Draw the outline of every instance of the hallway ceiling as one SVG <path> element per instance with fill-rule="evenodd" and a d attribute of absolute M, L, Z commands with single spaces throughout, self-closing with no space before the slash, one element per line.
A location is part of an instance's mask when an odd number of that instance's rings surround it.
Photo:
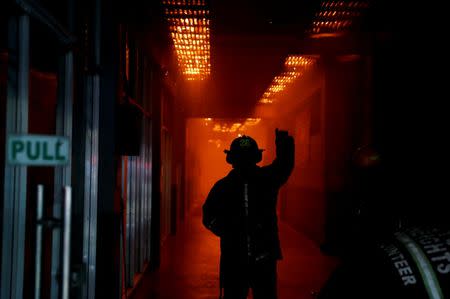
<path fill-rule="evenodd" d="M 289 0 L 230 0 L 226 1 L 209 0 L 210 15 L 211 75 L 208 81 L 196 82 L 190 81 L 183 90 L 189 99 L 187 115 L 191 117 L 240 118 L 251 117 L 255 107 L 274 78 L 283 71 L 283 64 L 288 55 L 317 54 L 325 52 L 345 54 L 362 53 L 370 48 L 371 31 L 374 31 L 374 24 L 382 30 L 389 27 L 388 19 L 392 19 L 387 8 L 394 8 L 387 0 L 372 1 L 368 0 L 303 0 L 299 1 Z"/>
<path fill-rule="evenodd" d="M 233 0 L 229 1 L 217 1 L 211 0 L 211 78 L 204 88 L 207 92 L 203 99 L 199 100 L 195 115 L 207 117 L 245 117 L 250 115 L 255 105 L 271 82 L 274 76 L 282 70 L 284 60 L 288 54 L 297 53 L 298 45 L 311 21 L 318 1 L 313 0 L 299 1 L 288 0 L 270 1 L 256 1 L 252 0 L 242 1 Z"/>

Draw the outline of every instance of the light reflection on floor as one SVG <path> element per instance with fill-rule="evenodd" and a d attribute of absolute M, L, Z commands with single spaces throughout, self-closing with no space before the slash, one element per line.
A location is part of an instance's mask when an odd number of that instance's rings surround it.
<path fill-rule="evenodd" d="M 189 222 L 177 236 L 168 239 L 163 249 L 161 267 L 157 272 L 146 274 L 131 298 L 140 299 L 217 299 L 219 295 L 218 279 L 219 239 L 204 229 L 201 223 L 200 208 L 191 217 Z M 322 255 L 317 245 L 292 229 L 284 223 L 280 223 L 280 236 L 284 259 L 280 261 L 278 270 L 279 280 L 279 299 L 313 299 L 311 292 L 318 291 L 338 262 L 333 258 Z"/>

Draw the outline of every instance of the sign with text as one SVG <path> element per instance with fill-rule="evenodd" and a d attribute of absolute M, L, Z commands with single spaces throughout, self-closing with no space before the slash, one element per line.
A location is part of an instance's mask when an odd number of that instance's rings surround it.
<path fill-rule="evenodd" d="M 7 155 L 7 161 L 10 165 L 49 166 L 59 166 L 67 164 L 69 161 L 69 139 L 63 136 L 45 135 L 9 135 L 7 139 L 6 149 Z"/>

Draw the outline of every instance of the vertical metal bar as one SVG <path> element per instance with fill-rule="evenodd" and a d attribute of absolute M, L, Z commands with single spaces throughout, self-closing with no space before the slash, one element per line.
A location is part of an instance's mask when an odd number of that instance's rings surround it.
<path fill-rule="evenodd" d="M 27 173 L 27 167 L 22 166 L 17 168 L 16 184 L 18 196 L 15 199 L 16 217 L 14 222 L 15 234 L 15 242 L 13 242 L 13 287 L 12 298 L 22 298 L 23 289 L 25 238 L 26 214 Z M 17 131 L 21 133 L 28 133 L 28 112 L 29 90 L 28 81 L 29 83 L 29 51 L 30 21 L 28 16 L 19 16 L 19 53 L 18 92 L 17 105 L 18 109 L 17 111 L 18 123 Z"/>
<path fill-rule="evenodd" d="M 143 164 L 144 176 L 143 174 L 144 179 L 143 186 L 144 190 L 143 195 L 143 201 L 144 205 L 143 210 L 144 232 L 143 249 L 143 260 L 147 262 L 147 251 L 148 227 L 148 216 L 147 212 L 148 202 L 148 163 L 147 156 L 148 152 L 147 147 L 147 120 L 148 119 L 144 118 L 143 133 L 143 150 L 144 148 L 143 157 Z M 144 102 L 145 104 L 145 97 Z"/>
<path fill-rule="evenodd" d="M 142 122 L 142 133 L 141 137 L 142 143 L 142 153 L 143 181 L 142 185 L 143 191 L 142 197 L 143 203 L 142 213 L 143 229 L 143 239 L 141 244 L 142 248 L 142 259 L 144 263 L 147 259 L 147 240 L 148 236 L 147 217 L 147 186 L 147 147 L 146 132 L 148 118 L 143 117 Z M 141 91 L 142 105 L 144 110 L 148 111 L 147 99 L 146 90 L 146 69 L 147 61 L 146 56 L 142 53 L 141 64 Z"/>
<path fill-rule="evenodd" d="M 131 219 L 131 199 L 132 201 L 131 194 L 131 167 L 132 169 L 131 157 L 127 157 L 127 168 L 126 172 L 127 178 L 126 193 L 127 191 L 126 214 L 126 249 L 125 247 L 126 253 L 126 267 L 127 271 L 126 276 L 126 283 L 127 287 L 132 286 L 132 278 L 130 269 L 131 265 L 131 232 L 132 228 Z"/>
<path fill-rule="evenodd" d="M 92 118 L 92 76 L 88 76 L 85 80 L 85 119 L 84 121 L 86 126 L 85 135 L 85 167 L 84 171 L 85 175 L 84 190 L 84 200 L 83 223 L 83 264 L 88 268 L 89 260 L 89 240 L 90 220 L 91 214 L 90 216 L 91 184 L 91 152 L 92 144 L 91 146 L 92 134 L 91 126 Z M 86 269 L 86 277 L 85 284 L 83 287 L 83 298 L 87 298 L 89 285 L 88 278 L 88 269 Z"/>
<path fill-rule="evenodd" d="M 44 198 L 43 200 L 44 192 L 44 185 L 37 185 L 37 205 L 36 222 L 37 220 L 36 229 L 36 241 L 35 264 L 35 294 L 34 298 L 39 299 L 41 290 L 41 274 L 42 252 L 42 242 L 43 226 L 41 222 L 43 218 L 43 214 Z"/>
<path fill-rule="evenodd" d="M 148 149 L 149 147 L 148 163 L 149 167 L 148 171 L 149 175 L 148 180 L 148 188 L 149 186 L 148 195 L 148 211 L 147 209 L 148 217 L 148 241 L 147 245 L 148 249 L 148 254 L 147 258 L 149 262 L 151 262 L 151 258 L 152 252 L 151 244 L 152 222 L 152 201 L 153 179 L 153 168 L 151 167 L 152 163 L 152 143 L 153 145 L 152 136 L 152 123 L 153 122 L 149 121 L 148 132 Z"/>
<path fill-rule="evenodd" d="M 140 157 L 138 156 L 135 161 L 136 161 L 136 167 L 135 172 L 136 170 L 135 191 L 135 212 L 134 216 L 135 220 L 135 245 L 134 249 L 135 259 L 135 273 L 138 273 L 140 271 L 139 254 L 140 232 L 140 221 L 139 217 L 140 213 L 140 187 Z"/>
<path fill-rule="evenodd" d="M 126 211 L 127 211 L 126 207 L 122 207 L 125 209 L 124 213 L 121 213 L 121 226 L 122 232 L 120 248 L 121 250 L 121 265 L 125 265 L 120 267 L 121 271 L 120 280 L 120 298 L 124 297 L 123 296 L 123 292 L 126 292 L 127 284 L 127 267 L 126 265 L 127 261 L 126 236 L 127 238 L 126 222 L 126 218 L 124 219 Z M 128 202 L 127 195 L 127 184 L 126 186 L 127 181 L 126 177 L 127 173 L 127 168 L 126 157 L 121 157 L 121 187 L 122 185 L 121 192 L 121 204 L 125 205 L 124 200 Z M 125 287 L 125 290 L 122 288 Z"/>
<path fill-rule="evenodd" d="M 136 272 L 140 272 L 140 250 L 141 227 L 140 223 L 141 221 L 140 217 L 141 203 L 140 184 L 141 186 L 141 158 L 139 155 L 136 160 L 136 183 L 136 212 L 135 216 L 136 222 L 136 245 L 135 250 Z"/>
<path fill-rule="evenodd" d="M 148 191 L 147 202 L 148 200 L 147 213 L 148 228 L 147 239 L 147 259 L 150 263 L 150 259 L 151 253 L 150 255 L 151 247 L 150 249 L 151 239 L 151 216 L 152 194 L 152 169 L 151 165 L 152 157 L 151 159 L 152 149 L 151 131 L 152 129 L 151 124 L 151 120 L 148 120 L 147 136 L 148 157 L 147 155 L 148 169 L 148 176 L 147 178 L 148 182 L 147 188 L 148 186 Z"/>
<path fill-rule="evenodd" d="M 59 276 L 60 278 L 61 236 L 61 229 L 54 229 L 52 232 L 51 271 L 50 299 L 58 299 L 60 291 L 60 283 Z M 63 196 L 63 174 L 62 167 L 56 167 L 54 175 L 54 191 L 52 212 L 54 217 L 57 219 L 61 219 L 61 212 Z M 58 95 L 56 109 L 56 134 L 61 135 L 64 125 L 64 82 L 65 80 L 63 71 L 59 70 L 58 79 Z"/>
<path fill-rule="evenodd" d="M 93 75 L 88 77 L 89 84 L 91 88 L 90 92 L 87 97 L 86 109 L 89 114 L 86 118 L 86 154 L 85 158 L 86 162 L 85 175 L 85 198 L 84 231 L 83 261 L 86 266 L 86 283 L 84 287 L 83 298 L 91 299 L 95 298 L 96 263 L 97 235 L 97 224 L 98 184 L 98 159 L 99 161 L 98 149 L 99 135 L 98 137 L 99 123 L 100 78 L 98 72 Z M 95 0 L 94 5 L 93 30 L 93 36 L 92 41 L 94 53 L 93 52 L 95 66 L 100 66 L 101 40 L 101 0 Z"/>
<path fill-rule="evenodd" d="M 0 296 L 3 299 L 10 298 L 11 289 L 12 259 L 13 228 L 12 224 L 14 220 L 14 194 L 16 190 L 14 184 L 15 168 L 6 164 L 4 175 L 4 190 L 2 234 L 2 254 L 1 267 Z M 17 97 L 18 81 L 17 75 L 18 71 L 18 62 L 19 56 L 17 52 L 17 46 L 18 32 L 17 20 L 14 16 L 9 19 L 8 30 L 8 67 L 7 90 L 6 123 L 6 134 L 16 132 Z"/>
<path fill-rule="evenodd" d="M 135 186 L 135 212 L 134 216 L 135 222 L 135 240 L 134 253 L 135 257 L 134 261 L 135 263 L 135 273 L 139 272 L 140 268 L 139 259 L 140 225 L 139 213 L 140 207 L 140 191 L 139 193 L 140 187 L 139 189 L 140 183 L 140 157 L 138 156 L 136 157 L 135 158 L 135 178 L 134 182 Z"/>
<path fill-rule="evenodd" d="M 123 270 L 124 261 L 123 256 L 124 258 L 124 248 L 123 237 L 125 233 L 124 231 L 123 220 L 123 208 L 122 210 L 124 187 L 123 166 L 123 160 L 122 157 L 120 161 L 121 165 L 121 187 L 120 202 L 121 200 L 120 207 L 121 213 L 118 215 L 120 215 L 119 224 L 120 229 L 119 242 L 119 269 L 120 273 L 119 278 L 119 298 L 122 298 L 123 286 L 123 282 L 124 268 Z"/>
<path fill-rule="evenodd" d="M 71 236 L 71 219 L 72 195 L 70 186 L 66 186 L 64 189 L 64 208 L 63 231 L 63 252 L 62 275 L 62 299 L 68 299 L 69 297 L 70 271 L 70 256 L 71 242 L 70 244 Z"/>
<path fill-rule="evenodd" d="M 141 268 L 140 259 L 140 254 L 141 232 L 141 219 L 140 215 L 141 207 L 141 178 L 141 158 L 142 160 L 141 151 L 141 146 L 139 149 L 139 154 L 136 158 L 136 182 L 135 180 L 136 188 L 136 211 L 135 215 L 136 223 L 136 232 L 135 261 L 136 266 L 135 271 L 139 273 Z M 140 49 L 135 42 L 135 50 L 133 55 L 135 59 L 134 62 L 134 83 L 133 81 L 134 97 L 140 101 L 140 76 Z"/>
<path fill-rule="evenodd" d="M 141 266 L 143 267 L 144 263 L 146 260 L 146 252 L 147 228 L 147 224 L 146 226 L 147 220 L 146 215 L 147 197 L 146 190 L 147 182 L 146 171 L 147 173 L 146 164 L 146 133 L 145 131 L 147 118 L 143 117 L 142 122 L 142 134 L 141 132 L 142 148 L 141 152 L 142 160 L 142 182 L 141 186 L 142 194 L 142 201 L 141 222 L 142 230 L 141 253 Z"/>
<path fill-rule="evenodd" d="M 143 162 L 142 166 L 143 170 L 142 195 L 143 206 L 142 209 L 142 219 L 143 231 L 142 250 L 141 256 L 142 258 L 142 262 L 145 263 L 146 259 L 146 248 L 148 231 L 147 230 L 147 215 L 146 211 L 147 207 L 147 164 L 146 153 L 147 153 L 146 149 L 147 145 L 146 146 L 145 130 L 146 124 L 146 120 L 144 117 L 143 122 L 143 128 L 142 135 L 143 149 L 142 158 Z"/>
<path fill-rule="evenodd" d="M 135 164 L 134 173 L 134 212 L 133 216 L 134 222 L 134 242 L 133 246 L 134 262 L 134 274 L 138 272 L 139 270 L 138 256 L 139 236 L 139 221 L 138 217 L 139 213 L 139 186 L 138 188 L 139 180 L 139 168 L 138 157 L 135 157 L 134 160 Z"/>
<path fill-rule="evenodd" d="M 132 256 L 132 265 L 133 263 L 132 273 L 133 277 L 137 271 L 138 266 L 136 261 L 137 257 L 136 253 L 138 232 L 138 221 L 137 216 L 138 202 L 138 194 L 137 190 L 138 182 L 137 183 L 138 177 L 138 164 L 137 157 L 133 157 L 133 174 L 132 189 L 133 193 L 132 200 L 132 219 L 133 223 L 132 238 L 132 246 L 131 250 Z"/>
<path fill-rule="evenodd" d="M 135 213 L 136 205 L 136 191 L 135 193 L 136 187 L 136 161 L 135 157 L 130 157 L 131 165 L 130 170 L 131 174 L 130 177 L 130 199 L 129 197 L 130 203 L 130 238 L 129 236 L 130 244 L 129 250 L 130 254 L 130 263 L 129 267 L 130 275 L 130 282 L 129 282 L 132 287 L 133 283 L 133 278 L 135 271 L 135 245 L 136 217 Z"/>
<path fill-rule="evenodd" d="M 95 74 L 87 78 L 86 113 L 86 126 L 85 175 L 85 201 L 84 206 L 83 261 L 86 266 L 86 284 L 83 293 L 83 298 L 95 298 L 96 254 L 97 226 L 97 202 L 98 186 L 97 182 L 98 170 L 98 136 L 99 114 L 99 75 Z"/>
<path fill-rule="evenodd" d="M 138 181 L 139 177 L 138 174 L 139 166 L 138 161 L 138 157 L 134 157 L 134 175 L 133 186 L 134 194 L 133 198 L 134 206 L 133 212 L 134 226 L 133 238 L 134 237 L 133 247 L 132 251 L 134 256 L 133 261 L 134 265 L 133 274 L 137 273 L 139 268 L 138 261 L 137 262 L 138 256 L 137 252 L 138 253 L 137 249 L 138 249 L 139 227 L 138 210 L 139 206 Z"/>
<path fill-rule="evenodd" d="M 91 159 L 92 163 L 91 168 L 91 188 L 90 211 L 90 221 L 91 221 L 89 233 L 89 255 L 88 270 L 89 288 L 88 299 L 94 299 L 95 297 L 96 262 L 97 226 L 98 183 L 98 141 L 99 111 L 100 83 L 100 79 L 99 75 L 94 75 L 93 82 L 93 109 L 92 146 Z"/>
<path fill-rule="evenodd" d="M 58 79 L 58 95 L 56 113 L 56 134 L 65 136 L 69 138 L 71 145 L 72 135 L 73 87 L 73 52 L 68 52 L 61 57 L 59 63 L 60 67 Z M 50 298 L 54 299 L 58 299 L 60 294 L 60 278 L 61 246 L 61 230 L 53 230 L 52 235 L 52 255 L 51 278 L 51 285 Z M 53 213 L 53 217 L 57 218 L 61 218 L 62 212 L 62 200 L 64 191 L 63 186 L 71 184 L 71 160 L 68 165 L 55 168 L 55 175 Z"/>
<path fill-rule="evenodd" d="M 141 233 L 140 250 L 140 263 L 141 271 L 143 270 L 144 260 L 145 260 L 144 256 L 145 240 L 145 148 L 143 136 L 144 134 L 144 117 L 142 120 L 141 144 L 140 156 L 141 164 L 141 182 L 140 186 L 141 200 L 140 223 L 141 228 L 140 233 Z"/>
<path fill-rule="evenodd" d="M 3 217 L 2 252 L 2 266 L 0 292 L 0 298 L 13 298 L 22 299 L 23 287 L 25 238 L 26 204 L 27 166 L 14 167 L 5 165 L 5 173 Z M 30 25 L 28 16 L 23 15 L 18 17 L 12 16 L 9 21 L 9 31 L 8 42 L 9 46 L 7 112 L 6 133 L 28 133 L 28 105 L 29 91 L 28 87 L 29 77 L 29 35 Z"/>
<path fill-rule="evenodd" d="M 139 268 L 142 273 L 143 267 L 144 259 L 143 255 L 144 241 L 144 208 L 145 204 L 144 203 L 145 199 L 144 194 L 144 186 L 145 182 L 144 171 L 144 152 L 143 135 L 143 131 L 142 129 L 141 136 L 140 162 L 139 170 L 140 170 L 139 177 L 140 175 L 140 182 L 139 186 L 140 192 L 140 196 L 139 202 L 140 200 L 139 219 L 140 232 L 139 251 Z M 144 117 L 141 121 L 142 127 L 144 124 Z"/>

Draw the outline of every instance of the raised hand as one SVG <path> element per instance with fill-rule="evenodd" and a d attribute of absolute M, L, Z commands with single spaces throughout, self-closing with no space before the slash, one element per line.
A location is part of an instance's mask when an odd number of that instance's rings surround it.
<path fill-rule="evenodd" d="M 284 130 L 279 130 L 277 127 L 275 130 L 275 136 L 276 150 L 277 156 L 284 155 L 282 154 L 287 154 L 287 151 L 291 151 L 290 150 L 293 146 L 294 142 L 293 137 L 288 134 L 288 131 Z"/>
<path fill-rule="evenodd" d="M 283 130 L 279 130 L 277 127 L 275 130 L 275 134 L 276 138 L 275 141 L 278 142 L 284 139 L 289 136 L 288 133 L 288 131 Z"/>

